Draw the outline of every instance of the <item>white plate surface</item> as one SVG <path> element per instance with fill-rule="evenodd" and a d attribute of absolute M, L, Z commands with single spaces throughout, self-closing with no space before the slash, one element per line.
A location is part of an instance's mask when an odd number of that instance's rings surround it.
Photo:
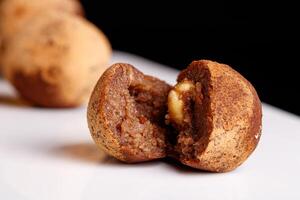
<path fill-rule="evenodd" d="M 259 146 L 249 159 L 238 169 L 229 173 L 217 174 L 201 172 L 173 166 L 169 163 L 159 161 L 155 162 L 133 165 L 123 164 L 98 151 L 92 141 L 87 127 L 85 106 L 81 108 L 55 110 L 27 107 L 17 101 L 11 87 L 5 81 L 0 81 L 0 199 L 7 200 L 41 200 L 118 199 L 147 199 L 151 200 L 162 199 L 180 200 L 205 199 L 274 199 L 300 199 L 300 119 L 293 115 L 267 105 L 263 105 L 263 134 Z M 139 57 L 120 52 L 114 52 L 113 62 L 127 62 L 134 65 L 145 73 L 155 75 L 171 83 L 175 82 L 177 71 Z"/>

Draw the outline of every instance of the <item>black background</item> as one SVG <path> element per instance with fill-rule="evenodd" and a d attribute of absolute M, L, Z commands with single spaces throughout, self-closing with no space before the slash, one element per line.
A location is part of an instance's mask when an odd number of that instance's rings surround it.
<path fill-rule="evenodd" d="M 178 3 L 173 2 L 167 5 L 151 2 L 141 1 L 132 5 L 128 2 L 103 2 L 87 0 L 83 0 L 87 18 L 101 28 L 111 41 L 113 48 L 134 53 L 178 69 L 184 69 L 192 60 L 203 59 L 210 59 L 229 64 L 253 83 L 263 101 L 300 115 L 299 85 L 300 80 L 298 71 L 300 55 L 299 29 L 300 25 L 297 6 L 285 2 L 274 3 L 266 5 L 242 2 L 231 4 L 227 2 L 201 3 L 194 4 L 187 1 L 182 1 Z"/>

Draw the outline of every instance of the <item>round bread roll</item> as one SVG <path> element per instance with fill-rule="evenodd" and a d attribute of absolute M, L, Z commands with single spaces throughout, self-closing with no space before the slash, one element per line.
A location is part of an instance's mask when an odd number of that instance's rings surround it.
<path fill-rule="evenodd" d="M 123 64 L 119 63 L 112 66 L 104 73 L 98 82 L 90 98 L 87 115 L 89 128 L 95 143 L 103 150 L 109 154 L 122 161 L 130 163 L 152 160 L 165 157 L 167 153 L 167 137 L 168 129 L 164 122 L 165 113 L 167 112 L 167 97 L 168 93 L 171 88 L 168 84 L 156 78 L 149 76 L 143 74 L 132 66 L 128 64 Z"/>
<path fill-rule="evenodd" d="M 32 17 L 41 12 L 43 13 L 49 10 L 54 10 L 77 15 L 83 15 L 83 9 L 79 1 L 75 0 L 2 0 L 0 3 L 0 35 L 5 38 L 9 37 L 22 30 L 24 26 L 32 26 L 31 21 Z"/>
<path fill-rule="evenodd" d="M 181 72 L 178 78 L 178 84 L 170 92 L 168 98 L 168 112 L 167 119 L 174 127 L 177 131 L 177 142 L 174 148 L 179 160 L 184 164 L 199 169 L 215 172 L 224 172 L 232 170 L 242 164 L 255 149 L 260 138 L 261 132 L 262 114 L 261 103 L 255 90 L 251 84 L 237 72 L 227 65 L 205 60 L 193 61 L 190 66 Z"/>
<path fill-rule="evenodd" d="M 92 24 L 80 17 L 73 16 L 60 12 L 49 11 L 51 12 L 40 13 L 35 16 L 30 26 L 25 27 L 10 40 L 10 44 L 5 47 L 2 58 L 3 70 L 4 75 L 14 86 L 21 95 L 27 100 L 38 106 L 53 107 L 72 107 L 80 105 L 87 100 L 99 76 L 106 70 L 111 54 L 111 48 L 107 39 L 103 33 Z"/>

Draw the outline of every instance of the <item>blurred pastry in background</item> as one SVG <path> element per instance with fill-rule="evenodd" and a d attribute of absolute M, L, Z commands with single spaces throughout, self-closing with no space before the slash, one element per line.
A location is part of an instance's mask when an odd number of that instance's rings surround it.
<path fill-rule="evenodd" d="M 0 76 L 2 69 L 1 58 L 1 54 L 2 48 L 5 48 L 4 44 L 9 45 L 8 39 L 18 32 L 25 26 L 30 25 L 30 21 L 32 17 L 41 12 L 44 12 L 50 10 L 54 10 L 76 15 L 84 15 L 84 11 L 83 8 L 78 0 L 0 0 Z"/>
<path fill-rule="evenodd" d="M 28 21 L 35 15 L 40 12 L 44 12 L 50 10 L 54 10 L 76 15 L 83 15 L 84 11 L 79 1 L 75 0 L 2 0 L 0 3 L 0 33 L 4 38 L 9 37 L 22 29 L 24 25 L 27 26 L 31 24 Z"/>
<path fill-rule="evenodd" d="M 3 75 L 10 81 L 22 97 L 35 105 L 47 107 L 73 107 L 78 106 L 87 101 L 97 80 L 106 69 L 111 55 L 111 47 L 109 42 L 105 35 L 95 26 L 83 18 L 57 11 L 40 12 L 31 18 L 30 23 L 13 35 L 7 46 L 3 49 L 2 56 Z"/>
<path fill-rule="evenodd" d="M 1 76 L 2 72 L 2 68 L 1 65 L 2 67 L 1 60 L 2 62 L 1 56 L 2 52 L 1 54 L 2 48 L 2 37 L 0 33 L 0 79 L 2 75 Z"/>

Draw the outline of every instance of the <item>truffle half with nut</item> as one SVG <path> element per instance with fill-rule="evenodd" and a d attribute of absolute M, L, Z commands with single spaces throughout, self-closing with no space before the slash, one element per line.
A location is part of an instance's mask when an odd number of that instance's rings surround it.
<path fill-rule="evenodd" d="M 253 86 L 237 72 L 227 65 L 207 60 L 193 61 L 189 67 L 181 72 L 178 77 L 178 83 L 172 89 L 165 83 L 154 78 L 147 77 L 129 65 L 123 64 L 114 65 L 106 71 L 99 81 L 90 99 L 88 110 L 88 122 L 93 138 L 99 146 L 111 155 L 120 160 L 128 162 L 146 161 L 167 156 L 177 159 L 184 164 L 197 169 L 215 172 L 224 172 L 233 170 L 245 161 L 257 146 L 261 133 L 262 113 L 260 100 Z M 166 125 L 162 121 L 162 116 L 166 115 Z M 152 113 L 158 113 L 157 117 Z"/>
<path fill-rule="evenodd" d="M 168 93 L 171 88 L 168 84 L 156 78 L 149 76 L 143 74 L 132 66 L 128 64 L 119 63 L 112 66 L 104 73 L 98 82 L 90 98 L 87 115 L 89 128 L 93 138 L 97 145 L 106 152 L 120 160 L 131 163 L 151 160 L 165 157 L 167 153 L 167 141 L 168 129 L 164 122 L 165 113 L 167 112 L 167 97 Z"/>
<path fill-rule="evenodd" d="M 176 130 L 177 141 L 174 150 L 177 154 L 180 161 L 184 164 L 199 169 L 216 172 L 223 172 L 232 170 L 242 164 L 255 149 L 260 138 L 261 130 L 261 120 L 262 116 L 261 103 L 255 90 L 251 84 L 237 72 L 227 65 L 205 60 L 199 60 L 191 63 L 189 67 L 181 72 L 178 78 L 178 83 L 170 92 L 168 98 L 168 111 L 167 120 L 173 125 Z"/>
<path fill-rule="evenodd" d="M 4 49 L 2 58 L 3 70 L 3 74 L 13 85 L 22 97 L 35 105 L 49 107 L 74 107 L 86 102 L 99 76 L 106 70 L 111 54 L 111 48 L 109 42 L 103 33 L 91 23 L 82 18 L 55 11 L 49 11 L 49 12 L 37 14 L 29 26 L 24 27 L 19 33 L 15 34 L 9 44 Z"/>
<path fill-rule="evenodd" d="M 77 0 L 2 0 L 0 3 L 0 35 L 5 38 L 9 37 L 20 31 L 25 26 L 31 26 L 31 21 L 32 17 L 39 13 L 43 13 L 50 10 L 59 11 L 70 14 L 75 15 L 83 15 L 84 11 L 79 1 Z"/>

